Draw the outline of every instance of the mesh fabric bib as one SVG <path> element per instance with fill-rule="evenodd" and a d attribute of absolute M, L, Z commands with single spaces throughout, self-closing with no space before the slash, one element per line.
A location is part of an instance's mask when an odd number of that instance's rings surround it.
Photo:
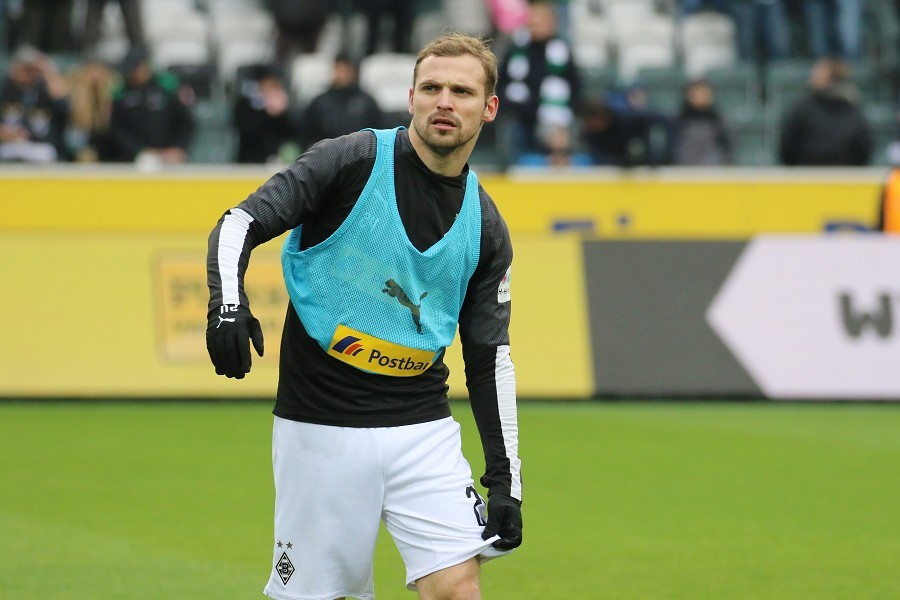
<path fill-rule="evenodd" d="M 480 257 L 481 215 L 477 175 L 469 170 L 463 203 L 453 225 L 439 241 L 422 253 L 409 240 L 398 211 L 394 183 L 394 146 L 397 130 L 374 130 L 377 140 L 376 160 L 371 174 L 358 200 L 346 219 L 330 237 L 315 246 L 299 251 L 302 225 L 290 233 L 282 251 L 282 263 L 287 290 L 293 305 L 307 331 L 326 352 L 363 370 L 396 375 L 416 374 L 403 371 L 403 365 L 423 363 L 419 358 L 428 355 L 426 369 L 441 350 L 452 342 L 468 284 Z M 407 364 L 401 356 L 403 350 L 414 350 Z M 399 363 L 401 372 L 392 372 Z M 407 367 L 417 373 L 423 369 Z"/>

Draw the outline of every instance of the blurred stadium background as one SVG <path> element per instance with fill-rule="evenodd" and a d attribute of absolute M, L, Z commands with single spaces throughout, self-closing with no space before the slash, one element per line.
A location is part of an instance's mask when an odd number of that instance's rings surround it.
<path fill-rule="evenodd" d="M 802 9 L 803 0 L 737 2 L 742 5 L 779 5 L 786 13 L 787 52 L 777 60 L 748 59 L 739 52 L 742 33 L 730 16 L 708 9 L 680 17 L 681 6 L 690 4 L 705 9 L 717 6 L 717 1 L 647 0 L 557 0 L 561 10 L 560 33 L 568 40 L 583 83 L 583 96 L 604 97 L 614 88 L 639 83 L 646 91 L 649 108 L 674 116 L 680 108 L 687 80 L 702 76 L 712 84 L 718 107 L 734 138 L 734 164 L 745 166 L 770 166 L 779 163 L 777 150 L 781 121 L 787 108 L 804 93 L 813 62 Z M 213 164 L 234 161 L 238 135 L 231 121 L 231 109 L 251 66 L 276 61 L 276 29 L 271 0 L 131 0 L 140 10 L 143 34 L 156 69 L 174 74 L 191 92 L 197 129 L 189 152 L 192 163 Z M 336 0 L 313 52 L 299 52 L 279 67 L 291 94 L 292 110 L 299 111 L 330 84 L 333 57 L 342 50 L 360 58 L 360 85 L 374 96 L 387 114 L 405 113 L 411 55 L 391 48 L 392 22 L 385 18 L 373 53 L 366 54 L 367 22 L 359 1 Z M 885 166 L 891 162 L 886 149 L 897 136 L 897 77 L 900 53 L 900 25 L 896 0 L 849 0 L 840 4 L 859 11 L 858 59 L 852 63 L 851 78 L 873 134 L 874 150 L 870 164 Z M 85 55 L 67 48 L 79 46 L 88 0 L 3 0 L 8 17 L 0 20 L 0 74 L 8 70 L 12 42 L 26 43 L 29 30 L 36 39 L 54 39 L 59 49 L 47 49 L 63 73 L 83 62 Z M 411 0 L 399 3 L 412 20 L 409 44 L 416 49 L 445 28 L 493 36 L 497 53 L 502 56 L 509 45 L 510 31 L 498 22 L 499 5 L 514 13 L 521 0 Z M 88 54 L 116 67 L 126 54 L 130 41 L 118 3 L 109 1 L 102 12 L 96 44 Z M 509 151 L 502 130 L 488 127 L 476 151 L 476 162 L 482 171 L 503 169 L 509 165 Z M 71 11 L 72 31 L 51 37 L 60 22 L 28 15 L 29 4 L 36 11 Z"/>
<path fill-rule="evenodd" d="M 900 599 L 900 404 L 900 332 L 897 325 L 900 242 L 873 232 L 887 159 L 863 169 L 775 169 L 766 105 L 750 108 L 749 166 L 713 169 L 500 169 L 491 147 L 480 148 L 474 166 L 507 219 L 515 244 L 513 355 L 518 370 L 525 485 L 525 544 L 513 557 L 485 567 L 486 599 Z M 206 236 L 220 214 L 260 185 L 275 168 L 224 165 L 233 149 L 223 95 L 230 70 L 215 20 L 203 20 L 204 36 L 191 35 L 215 60 L 210 94 L 195 107 L 202 124 L 192 166 L 149 171 L 123 166 L 0 167 L 0 306 L 7 318 L 0 350 L 0 599 L 43 600 L 258 597 L 268 570 L 272 501 L 269 412 L 275 388 L 279 330 L 285 307 L 276 240 L 256 252 L 248 281 L 252 304 L 266 331 L 267 353 L 245 381 L 225 381 L 214 376 L 204 350 Z M 462 381 L 459 350 L 448 351 L 454 414 L 463 425 L 467 455 L 477 473 L 483 464 Z M 376 579 L 379 599 L 405 598 L 401 564 L 388 536 L 379 539 Z M 893 137 L 893 105 L 881 71 L 872 71 L 884 124 L 879 130 L 884 148 Z M 608 75 L 614 51 L 604 59 L 596 45 L 582 50 L 599 80 Z M 444 26 L 423 17 L 421 36 Z M 447 2 L 460 18 L 478 13 Z M 230 56 L 252 56 L 249 45 Z"/>

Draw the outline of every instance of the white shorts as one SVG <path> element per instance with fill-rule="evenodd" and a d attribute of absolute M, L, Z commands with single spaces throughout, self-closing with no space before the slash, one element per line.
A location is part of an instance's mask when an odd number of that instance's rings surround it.
<path fill-rule="evenodd" d="M 331 600 L 341 597 L 374 599 L 373 556 L 381 520 L 385 523 L 405 563 L 407 588 L 415 589 L 415 581 L 424 576 L 475 557 L 483 561 L 506 553 L 490 547 L 496 536 L 486 541 L 481 538 L 485 522 L 485 503 L 476 491 L 469 464 L 462 454 L 458 423 L 450 417 L 433 422 L 390 428 L 348 428 L 302 423 L 275 417 L 273 432 L 273 466 L 276 491 L 273 571 L 263 593 L 270 597 L 287 600 Z"/>

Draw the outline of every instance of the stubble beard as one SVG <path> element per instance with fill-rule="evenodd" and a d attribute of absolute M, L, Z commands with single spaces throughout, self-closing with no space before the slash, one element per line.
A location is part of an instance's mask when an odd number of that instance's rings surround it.
<path fill-rule="evenodd" d="M 444 157 L 452 154 L 467 144 L 480 133 L 480 126 L 476 126 L 469 134 L 458 127 L 450 131 L 443 132 L 434 130 L 429 127 L 430 123 L 426 123 L 424 129 L 420 127 L 420 125 L 414 118 L 413 125 L 418 136 L 424 143 L 428 149 L 436 155 Z"/>

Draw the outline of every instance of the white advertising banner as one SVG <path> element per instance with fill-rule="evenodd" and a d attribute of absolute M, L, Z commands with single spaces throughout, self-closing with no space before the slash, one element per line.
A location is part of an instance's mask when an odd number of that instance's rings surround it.
<path fill-rule="evenodd" d="M 761 236 L 747 245 L 706 312 L 706 320 L 769 399 L 900 399 L 900 238 L 872 234 L 868 235 L 794 236 Z"/>

